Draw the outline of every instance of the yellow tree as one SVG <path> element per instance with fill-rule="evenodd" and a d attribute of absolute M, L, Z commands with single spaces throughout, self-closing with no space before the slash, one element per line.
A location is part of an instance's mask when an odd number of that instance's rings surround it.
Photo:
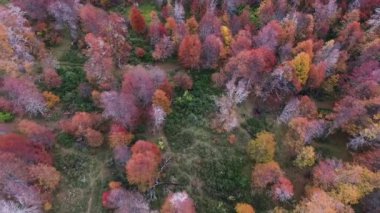
<path fill-rule="evenodd" d="M 273 160 L 275 152 L 275 148 L 276 144 L 274 135 L 270 132 L 262 131 L 256 135 L 256 139 L 253 140 L 249 142 L 247 149 L 249 155 L 251 159 L 258 163 L 264 163 Z"/>
<path fill-rule="evenodd" d="M 297 156 L 296 160 L 294 162 L 295 165 L 300 168 L 304 168 L 306 167 L 313 166 L 315 162 L 316 156 L 314 149 L 312 146 L 305 146 L 307 147 L 303 147 L 301 151 Z"/>
<path fill-rule="evenodd" d="M 298 81 L 303 85 L 307 82 L 311 65 L 311 59 L 310 55 L 304 52 L 300 52 L 291 62 L 291 65 L 293 68 L 295 72 L 295 75 Z"/>

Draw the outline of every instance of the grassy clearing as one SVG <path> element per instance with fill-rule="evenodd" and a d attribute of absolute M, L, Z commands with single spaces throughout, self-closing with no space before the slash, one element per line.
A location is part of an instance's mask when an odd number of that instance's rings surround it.
<path fill-rule="evenodd" d="M 54 207 L 53 212 L 68 213 L 76 212 L 91 213 L 99 213 L 106 212 L 101 203 L 102 192 L 106 190 L 108 182 L 113 179 L 112 178 L 108 164 L 111 159 L 111 153 L 104 148 L 90 149 L 83 147 L 74 141 L 68 142 L 69 139 L 61 136 L 58 143 L 55 148 L 54 152 L 55 166 L 60 171 L 62 176 L 60 185 L 57 191 L 56 190 L 53 206 Z"/>
<path fill-rule="evenodd" d="M 221 133 L 217 133 L 210 128 L 210 121 L 215 110 L 214 99 L 220 95 L 221 91 L 213 87 L 210 77 L 212 71 L 203 71 L 197 72 L 195 71 L 191 73 L 194 81 L 194 86 L 193 90 L 187 92 L 181 91 L 176 91 L 177 95 L 173 105 L 173 113 L 169 115 L 166 124 L 164 131 L 167 139 L 167 147 L 165 155 L 172 158 L 168 169 L 165 174 L 162 181 L 169 184 L 166 189 L 161 191 L 160 197 L 165 197 L 168 190 L 173 191 L 186 190 L 196 202 L 198 212 L 213 213 L 233 212 L 235 204 L 239 202 L 253 203 L 254 200 L 260 204 L 255 204 L 257 210 L 265 210 L 271 207 L 270 201 L 264 196 L 260 194 L 253 196 L 251 192 L 250 180 L 251 176 L 251 164 L 246 154 L 245 149 L 247 143 L 251 137 L 245 129 L 240 128 L 231 133 L 238 137 L 238 142 L 234 144 L 229 144 L 227 140 L 228 134 Z M 152 204 L 157 207 L 161 204 L 159 200 Z"/>

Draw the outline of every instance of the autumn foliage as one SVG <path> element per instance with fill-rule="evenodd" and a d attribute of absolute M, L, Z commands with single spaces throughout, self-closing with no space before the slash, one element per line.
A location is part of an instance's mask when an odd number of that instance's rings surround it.
<path fill-rule="evenodd" d="M 159 175 L 158 171 L 158 167 L 161 161 L 161 154 L 159 148 L 154 144 L 150 142 L 140 140 L 136 142 L 136 143 L 132 148 L 132 157 L 125 166 L 128 180 L 132 184 L 136 184 L 141 191 L 145 191 L 152 187 L 155 183 L 156 179 Z"/>
<path fill-rule="evenodd" d="M 137 7 L 133 6 L 131 10 L 130 15 L 131 25 L 133 30 L 140 34 L 144 33 L 146 30 L 146 25 L 145 20 L 141 13 L 138 9 Z"/>
<path fill-rule="evenodd" d="M 186 68 L 194 69 L 199 67 L 201 54 L 201 43 L 198 35 L 187 35 L 182 41 L 181 43 L 178 51 L 179 51 L 178 55 L 182 65 Z"/>
<path fill-rule="evenodd" d="M 165 200 L 165 201 L 161 208 L 161 212 L 164 213 L 180 212 L 187 213 L 194 213 L 196 212 L 194 203 L 193 201 L 188 194 L 184 191 L 182 192 L 178 192 L 169 194 Z"/>

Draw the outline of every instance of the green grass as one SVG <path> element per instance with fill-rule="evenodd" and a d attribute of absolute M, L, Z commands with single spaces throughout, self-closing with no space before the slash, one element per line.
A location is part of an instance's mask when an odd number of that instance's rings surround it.
<path fill-rule="evenodd" d="M 186 190 L 191 196 L 197 205 L 197 212 L 214 213 L 234 212 L 234 206 L 239 202 L 245 202 L 257 205 L 251 202 L 255 200 L 262 202 L 258 205 L 257 210 L 269 210 L 272 206 L 271 200 L 260 194 L 253 196 L 251 194 L 251 170 L 252 166 L 245 151 L 246 144 L 252 138 L 245 129 L 239 128 L 232 132 L 238 139 L 237 143 L 232 145 L 227 142 L 228 134 L 224 133 L 218 133 L 210 128 L 210 123 L 215 110 L 215 98 L 221 94 L 221 91 L 213 86 L 211 79 L 212 71 L 202 70 L 198 72 L 194 71 L 190 73 L 193 77 L 194 85 L 192 91 L 185 91 L 177 90 L 175 99 L 172 107 L 174 111 L 168 116 L 164 130 L 167 141 L 167 146 L 166 155 L 171 156 L 172 160 L 169 167 L 164 176 L 162 181 L 180 184 L 171 186 L 173 191 Z M 161 201 L 159 200 L 153 203 L 153 207 L 159 207 Z M 160 191 L 159 197 L 166 197 L 164 192 Z"/>
<path fill-rule="evenodd" d="M 9 3 L 9 0 L 0 0 L 0 5 Z"/>
<path fill-rule="evenodd" d="M 83 68 L 84 63 L 86 59 L 83 55 L 76 50 L 70 49 L 62 55 L 59 61 L 61 66 L 57 70 L 62 80 L 62 85 L 58 88 L 52 90 L 54 94 L 59 96 L 63 105 L 64 110 L 71 111 L 93 111 L 97 110 L 92 101 L 91 98 L 85 98 L 81 97 L 79 93 L 78 86 L 82 83 L 87 82 Z"/>
<path fill-rule="evenodd" d="M 106 191 L 108 182 L 112 180 L 107 162 L 110 160 L 110 153 L 103 149 L 96 150 L 94 149 L 87 152 L 78 151 L 76 147 L 67 149 L 60 145 L 56 145 L 54 152 L 55 166 L 61 173 L 61 183 L 55 194 L 53 205 L 53 212 L 65 213 L 80 212 L 102 213 L 107 212 L 102 206 L 101 198 L 102 192 Z"/>

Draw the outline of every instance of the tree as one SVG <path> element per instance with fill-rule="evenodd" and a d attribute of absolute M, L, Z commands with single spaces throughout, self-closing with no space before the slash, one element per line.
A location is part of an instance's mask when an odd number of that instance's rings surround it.
<path fill-rule="evenodd" d="M 112 119 L 113 121 L 121 124 L 129 129 L 134 129 L 137 125 L 139 121 L 140 113 L 138 108 L 133 101 L 133 96 L 130 95 L 120 94 L 116 92 L 112 91 L 110 92 L 103 92 L 101 95 L 100 101 L 104 109 L 103 113 L 103 117 Z"/>
<path fill-rule="evenodd" d="M 157 89 L 154 94 L 153 97 L 153 101 L 152 99 L 153 106 L 161 107 L 165 112 L 165 113 L 169 114 L 171 111 L 171 101 L 167 95 L 163 90 Z"/>
<path fill-rule="evenodd" d="M 126 34 L 128 33 L 127 26 L 125 19 L 121 16 L 114 13 L 109 14 L 105 11 L 101 9 L 95 7 L 90 4 L 86 4 L 85 6 L 81 7 L 79 14 L 86 33 L 92 33 L 95 37 L 99 37 L 106 43 L 105 46 L 110 46 L 112 53 L 111 53 L 114 60 L 113 62 L 119 67 L 127 63 L 127 61 L 131 48 L 129 44 L 126 39 Z"/>
<path fill-rule="evenodd" d="M 283 123 L 289 123 L 293 118 L 298 117 L 304 117 L 312 119 L 317 118 L 318 112 L 317 107 L 315 103 L 312 99 L 307 96 L 303 96 L 296 98 L 292 98 L 286 105 L 283 110 L 281 114 L 278 118 L 278 122 Z"/>
<path fill-rule="evenodd" d="M 19 132 L 27 136 L 33 143 L 40 144 L 47 148 L 52 148 L 53 145 L 55 140 L 55 137 L 52 131 L 47 128 L 46 127 L 32 121 L 28 120 L 22 120 L 17 124 L 17 128 Z"/>
<path fill-rule="evenodd" d="M 158 176 L 158 167 L 161 160 L 161 156 L 159 148 L 155 144 L 141 140 L 136 142 L 136 143 L 132 148 L 132 155 L 131 159 L 127 162 L 126 167 L 127 178 L 130 183 L 138 185 L 138 186 L 141 191 L 145 191 L 152 187 L 155 183 Z"/>
<path fill-rule="evenodd" d="M 188 35 L 186 36 L 185 36 L 180 45 L 178 54 L 181 64 L 186 68 L 195 69 L 193 68 L 198 68 L 200 63 L 201 50 L 202 48 L 200 40 L 198 36 L 196 35 Z"/>
<path fill-rule="evenodd" d="M 111 129 L 108 136 L 108 140 L 111 147 L 114 148 L 117 146 L 122 145 L 127 145 L 131 143 L 133 138 L 133 134 L 132 134 L 125 129 L 122 125 L 113 123 L 111 126 Z"/>
<path fill-rule="evenodd" d="M 294 195 L 293 185 L 290 180 L 285 177 L 281 176 L 278 180 L 272 187 L 271 192 L 272 190 L 272 198 L 276 201 L 286 202 L 287 201 L 291 199 Z"/>
<path fill-rule="evenodd" d="M 173 13 L 174 19 L 175 17 L 176 22 L 183 22 L 185 18 L 185 12 L 184 7 L 182 3 L 182 1 L 175 1 L 174 9 Z"/>
<path fill-rule="evenodd" d="M 156 12 L 152 11 L 151 14 L 151 22 L 149 28 L 149 33 L 150 41 L 151 45 L 155 45 L 160 41 L 162 37 L 166 36 L 167 33 L 165 27 L 161 22 Z"/>
<path fill-rule="evenodd" d="M 188 194 L 184 191 L 182 192 L 178 192 L 169 194 L 165 200 L 165 201 L 161 208 L 161 213 L 184 212 L 182 213 L 194 213 L 196 212 L 194 203 L 193 201 Z"/>
<path fill-rule="evenodd" d="M 115 213 L 123 213 L 127 212 L 127 213 L 131 212 L 146 213 L 150 211 L 149 205 L 143 195 L 137 192 L 132 191 L 128 191 L 121 187 L 120 184 L 110 184 L 109 190 L 103 193 L 102 197 L 102 201 L 103 207 L 109 209 L 113 209 Z"/>
<path fill-rule="evenodd" d="M 42 164 L 38 164 L 36 165 L 32 165 L 29 169 L 29 170 L 31 177 L 37 181 L 39 185 L 48 190 L 55 190 L 58 185 L 60 181 L 61 177 L 60 173 L 53 167 L 48 165 Z"/>
<path fill-rule="evenodd" d="M 375 191 L 369 194 L 362 199 L 361 202 L 362 211 L 364 212 L 373 213 L 378 212 L 380 209 L 380 190 L 378 189 L 375 190 Z"/>
<path fill-rule="evenodd" d="M 264 0 L 266 1 L 261 1 L 260 6 L 258 10 L 260 21 L 264 24 L 265 24 L 274 19 L 276 19 L 280 20 L 285 16 L 287 11 L 288 5 L 287 1 L 281 0 Z"/>
<path fill-rule="evenodd" d="M 101 122 L 101 118 L 100 115 L 96 114 L 93 113 L 93 114 L 85 112 L 76 112 L 74 116 L 68 120 L 64 120 L 60 122 L 60 127 L 61 127 L 63 131 L 76 136 L 76 137 L 80 137 L 85 135 L 88 128 L 94 128 Z"/>
<path fill-rule="evenodd" d="M 207 69 L 214 69 L 218 67 L 218 65 L 219 59 L 223 51 L 223 44 L 219 37 L 218 37 L 214 35 L 210 35 L 208 36 L 207 36 L 202 46 L 202 51 L 201 55 L 202 67 L 206 68 Z"/>
<path fill-rule="evenodd" d="M 372 150 L 365 152 L 355 153 L 353 156 L 354 162 L 358 163 L 363 166 L 364 166 L 373 171 L 379 171 L 380 169 L 380 149 L 374 149 L 376 150 Z"/>
<path fill-rule="evenodd" d="M 90 58 L 85 62 L 84 69 L 86 73 L 86 77 L 89 82 L 98 85 L 102 88 L 108 89 L 111 88 L 114 81 L 114 77 L 112 73 L 113 68 L 112 51 L 111 46 L 106 43 L 101 37 L 97 37 L 91 33 L 86 35 L 85 40 L 89 48 L 87 54 Z"/>
<path fill-rule="evenodd" d="M 103 143 L 103 137 L 102 133 L 93 129 L 89 128 L 85 130 L 85 132 L 84 136 L 85 140 L 90 147 L 98 147 L 102 145 Z"/>
<path fill-rule="evenodd" d="M 323 136 L 326 131 L 326 122 L 323 120 L 310 120 L 306 118 L 302 117 L 296 117 L 291 120 L 289 124 L 290 130 L 289 134 L 293 134 L 294 139 L 302 141 L 304 143 L 309 144 L 311 143 L 313 139 Z"/>
<path fill-rule="evenodd" d="M 339 15 L 338 8 L 336 1 L 337 0 L 330 0 L 326 1 L 316 0 L 314 4 L 313 5 L 315 12 L 314 11 L 315 23 L 315 27 L 319 37 L 324 38 L 327 34 L 329 30 L 331 25 L 335 22 Z"/>
<path fill-rule="evenodd" d="M 249 204 L 243 203 L 237 203 L 235 207 L 235 209 L 236 213 L 255 213 L 255 209 Z"/>
<path fill-rule="evenodd" d="M 130 12 L 130 17 L 132 29 L 136 32 L 140 34 L 141 34 L 145 33 L 146 29 L 146 25 L 145 20 L 141 13 L 136 6 L 133 6 Z"/>
<path fill-rule="evenodd" d="M 186 25 L 188 33 L 189 34 L 197 34 L 198 32 L 199 25 L 194 16 L 192 16 L 192 17 L 186 20 Z"/>
<path fill-rule="evenodd" d="M 234 38 L 231 44 L 231 48 L 232 52 L 233 55 L 237 55 L 241 52 L 245 50 L 249 50 L 252 46 L 252 44 L 251 33 L 247 30 L 240 30 L 236 36 Z"/>
<path fill-rule="evenodd" d="M 175 86 L 179 87 L 184 90 L 188 90 L 192 89 L 193 85 L 193 81 L 191 77 L 187 74 L 183 72 L 178 72 L 173 78 Z"/>
<path fill-rule="evenodd" d="M 296 160 L 294 162 L 295 165 L 300 168 L 309 167 L 314 165 L 316 159 L 316 155 L 313 147 L 311 146 L 305 146 L 307 147 L 303 147 L 301 151 L 297 156 Z"/>
<path fill-rule="evenodd" d="M 174 54 L 175 50 L 175 45 L 174 43 L 169 36 L 163 36 L 155 45 L 154 52 L 153 50 L 152 57 L 156 60 L 164 60 L 170 57 Z"/>
<path fill-rule="evenodd" d="M 252 178 L 253 186 L 262 189 L 266 188 L 269 185 L 273 184 L 277 182 L 279 178 L 283 176 L 283 172 L 277 162 L 272 161 L 270 162 L 260 164 L 256 164 L 252 172 Z"/>
<path fill-rule="evenodd" d="M 44 69 L 43 72 L 43 79 L 45 84 L 50 88 L 59 88 L 62 83 L 62 81 L 60 77 L 54 69 L 50 68 Z"/>
<path fill-rule="evenodd" d="M 344 128 L 342 129 L 346 131 L 349 130 L 349 124 L 351 124 L 361 119 L 367 112 L 364 103 L 350 96 L 346 96 L 341 100 L 335 103 L 333 110 L 333 112 L 329 117 L 332 121 L 332 123 L 329 130 L 331 133 L 335 131 L 339 128 Z"/>
<path fill-rule="evenodd" d="M 54 95 L 53 93 L 48 91 L 44 91 L 42 94 L 46 102 L 48 108 L 50 108 L 50 109 L 55 107 L 60 101 L 60 100 L 59 96 Z"/>
<path fill-rule="evenodd" d="M 323 62 L 316 64 L 315 66 L 314 63 L 311 67 L 308 80 L 308 85 L 312 88 L 319 88 L 323 82 L 325 78 L 327 65 Z"/>
<path fill-rule="evenodd" d="M 5 200 L 0 200 L 0 211 L 3 212 L 21 213 L 27 212 L 28 213 L 37 213 L 41 212 L 41 209 L 35 206 L 20 206 L 19 203 L 13 201 Z"/>
<path fill-rule="evenodd" d="M 224 43 L 227 46 L 225 47 L 230 47 L 231 43 L 233 39 L 231 31 L 227 26 L 221 26 L 221 33 Z M 206 38 L 207 40 L 207 37 Z"/>
<path fill-rule="evenodd" d="M 220 72 L 213 75 L 213 80 L 220 86 L 224 85 L 227 82 L 232 79 L 237 79 L 241 78 L 247 80 L 251 85 L 255 85 L 257 88 L 263 82 L 263 78 L 272 71 L 272 69 L 276 64 L 276 58 L 273 52 L 266 48 L 259 48 L 241 52 L 236 56 L 230 58 L 224 68 Z"/>
<path fill-rule="evenodd" d="M 296 79 L 298 81 L 302 84 L 300 85 L 305 85 L 308 79 L 310 70 L 311 62 L 311 56 L 304 52 L 300 52 L 291 62 L 291 64 L 294 70 Z"/>
<path fill-rule="evenodd" d="M 314 184 L 319 186 L 323 188 L 324 189 L 328 189 L 336 185 L 338 180 L 338 174 L 337 172 L 343 168 L 343 164 L 342 161 L 333 159 L 328 159 L 319 162 L 318 165 L 313 168 L 313 180 Z"/>
<path fill-rule="evenodd" d="M 250 141 L 248 145 L 248 153 L 251 159 L 258 163 L 265 163 L 273 160 L 275 152 L 275 148 L 276 144 L 274 135 L 271 133 L 264 131 L 262 132 L 261 132 L 256 135 L 256 139 Z"/>
<path fill-rule="evenodd" d="M 212 122 L 212 127 L 218 131 L 220 132 L 225 131 L 229 132 L 238 127 L 239 123 L 239 114 L 238 114 L 236 109 L 236 105 L 232 99 L 226 96 L 221 97 L 215 101 L 215 103 L 218 109 L 216 116 Z"/>
<path fill-rule="evenodd" d="M 330 196 L 324 191 L 318 188 L 311 188 L 308 193 L 307 198 L 305 198 L 296 206 L 295 213 L 310 212 L 327 212 L 348 213 L 354 213 L 353 209 L 349 206 L 344 205 L 344 204 Z"/>
<path fill-rule="evenodd" d="M 38 114 L 44 115 L 46 111 L 46 104 L 43 97 L 33 82 L 26 78 L 19 78 L 5 77 L 3 80 L 3 84 L 0 88 L 1 91 L 5 92 L 7 97 L 12 103 L 14 108 L 13 111 L 20 114 L 27 113 L 30 115 L 40 115 Z"/>
<path fill-rule="evenodd" d="M 221 22 L 217 16 L 215 15 L 213 10 L 209 8 L 202 18 L 199 24 L 199 32 L 200 38 L 204 41 L 208 35 L 215 34 L 216 36 L 220 36 Z"/>
<path fill-rule="evenodd" d="M 282 28 L 278 21 L 273 20 L 266 25 L 259 31 L 258 35 L 254 37 L 254 41 L 256 46 L 259 47 L 264 47 L 269 49 L 273 51 L 277 50 L 275 49 L 282 43 L 280 43 L 284 33 Z"/>
<path fill-rule="evenodd" d="M 152 119 L 151 114 L 153 108 L 152 99 L 153 101 L 154 92 L 159 89 L 165 92 L 167 97 L 171 97 L 172 93 L 172 87 L 167 78 L 166 74 L 161 69 L 154 67 L 149 71 L 145 68 L 141 66 L 136 66 L 127 71 L 124 76 L 120 92 L 112 91 L 102 93 L 100 101 L 104 109 L 103 114 L 104 117 L 113 119 L 113 121 L 121 124 L 130 130 L 135 128 L 139 124 Z"/>
<path fill-rule="evenodd" d="M 41 163 L 51 165 L 52 163 L 52 158 L 50 154 L 45 150 L 43 146 L 36 144 L 33 143 L 21 136 L 14 134 L 7 134 L 5 135 L 0 135 L 0 151 L 5 152 L 13 153 L 15 156 L 26 162 L 31 163 L 36 163 L 34 164 Z"/>
<path fill-rule="evenodd" d="M 339 36 L 337 40 L 339 42 L 344 46 L 342 47 L 346 49 L 350 52 L 354 49 L 352 48 L 358 47 L 359 44 L 363 42 L 364 34 L 364 33 L 359 22 L 353 22 L 346 26 L 346 28 L 339 32 Z"/>

